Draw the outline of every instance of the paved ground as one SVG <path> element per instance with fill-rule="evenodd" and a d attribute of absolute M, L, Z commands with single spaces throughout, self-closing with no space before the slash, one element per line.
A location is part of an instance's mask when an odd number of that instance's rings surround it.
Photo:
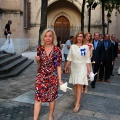
<path fill-rule="evenodd" d="M 63 93 L 63 92 L 59 90 L 59 96 L 60 96 L 56 103 L 55 114 L 54 112 L 55 120 L 120 120 L 120 75 L 117 74 L 117 70 L 119 65 L 120 65 L 120 56 L 119 56 L 115 63 L 114 70 L 114 74 L 115 76 L 110 79 L 111 83 L 108 83 L 110 84 L 104 82 L 98 83 L 97 84 L 95 89 L 91 89 L 89 85 L 89 90 L 88 94 L 82 94 L 81 107 L 79 112 L 78 113 L 74 113 L 72 112 L 74 101 L 74 95 L 73 91 L 68 91 L 67 93 Z M 3 80 L 0 81 L 0 120 L 33 120 L 33 112 L 34 92 L 34 85 L 37 67 L 37 65 L 35 61 L 33 64 L 29 66 L 26 70 L 16 77 Z M 48 104 L 43 104 L 39 120 L 47 120 L 48 118 Z M 33 60 L 36 53 L 35 49 L 31 51 L 22 54 L 23 56 L 27 56 Z M 69 75 L 63 74 L 63 81 L 68 81 Z M 72 84 L 68 86 L 72 87 Z"/>

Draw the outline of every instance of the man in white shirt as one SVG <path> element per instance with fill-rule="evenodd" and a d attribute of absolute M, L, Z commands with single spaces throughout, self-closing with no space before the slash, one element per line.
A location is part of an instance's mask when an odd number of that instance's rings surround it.
<path fill-rule="evenodd" d="M 66 41 L 64 48 L 64 52 L 63 50 L 64 54 L 65 62 L 64 67 L 67 61 L 67 58 L 70 47 L 74 39 L 74 36 L 70 36 L 70 39 Z"/>
<path fill-rule="evenodd" d="M 70 39 L 66 41 L 64 49 L 64 51 L 65 63 L 67 60 L 67 56 L 71 45 L 73 41 L 73 38 L 75 37 L 71 36 L 70 35 Z"/>

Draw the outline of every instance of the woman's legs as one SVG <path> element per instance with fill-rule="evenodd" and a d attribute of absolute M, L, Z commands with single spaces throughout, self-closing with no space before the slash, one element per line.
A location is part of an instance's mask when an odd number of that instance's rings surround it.
<path fill-rule="evenodd" d="M 41 107 L 41 103 L 43 102 L 39 101 L 36 101 L 35 99 L 34 108 L 34 120 L 38 120 L 39 115 Z"/>
<path fill-rule="evenodd" d="M 49 120 L 54 120 L 54 115 L 53 115 L 55 107 L 55 100 L 51 102 L 49 102 L 49 111 L 50 109 L 49 116 Z"/>
<path fill-rule="evenodd" d="M 81 90 L 83 94 L 84 90 L 84 85 L 82 85 L 82 90 Z"/>
<path fill-rule="evenodd" d="M 74 89 L 75 97 L 75 107 L 76 105 L 76 101 L 77 97 L 76 99 L 77 93 L 77 85 L 74 85 Z"/>
<path fill-rule="evenodd" d="M 77 94 L 77 85 L 74 85 L 74 91 L 76 97 Z"/>
<path fill-rule="evenodd" d="M 86 91 L 85 90 L 86 85 L 82 85 L 82 91 L 81 89 L 82 93 Z"/>
<path fill-rule="evenodd" d="M 88 85 L 86 85 L 85 88 L 85 93 L 88 93 Z"/>
<path fill-rule="evenodd" d="M 75 112 L 77 112 L 78 111 L 80 106 L 80 102 L 82 90 L 82 85 L 78 84 L 76 86 L 76 101 L 75 106 L 73 110 Z"/>

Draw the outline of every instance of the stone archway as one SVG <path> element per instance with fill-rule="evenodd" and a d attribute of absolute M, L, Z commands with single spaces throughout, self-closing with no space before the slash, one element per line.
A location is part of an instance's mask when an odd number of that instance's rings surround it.
<path fill-rule="evenodd" d="M 57 18 L 54 24 L 54 29 L 56 33 L 56 35 L 60 42 L 61 41 L 63 44 L 68 38 L 69 40 L 70 32 L 70 23 L 68 19 L 64 16 L 61 16 Z"/>

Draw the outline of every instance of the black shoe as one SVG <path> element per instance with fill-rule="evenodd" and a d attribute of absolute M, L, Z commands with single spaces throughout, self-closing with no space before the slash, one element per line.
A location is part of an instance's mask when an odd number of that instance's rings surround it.
<path fill-rule="evenodd" d="M 110 83 L 110 81 L 109 80 L 105 80 L 105 82 Z"/>
<path fill-rule="evenodd" d="M 91 85 L 91 88 L 95 88 L 95 85 Z"/>
<path fill-rule="evenodd" d="M 102 80 L 100 79 L 95 82 L 102 82 Z"/>
<path fill-rule="evenodd" d="M 114 76 L 114 74 L 111 74 L 111 76 Z"/>

